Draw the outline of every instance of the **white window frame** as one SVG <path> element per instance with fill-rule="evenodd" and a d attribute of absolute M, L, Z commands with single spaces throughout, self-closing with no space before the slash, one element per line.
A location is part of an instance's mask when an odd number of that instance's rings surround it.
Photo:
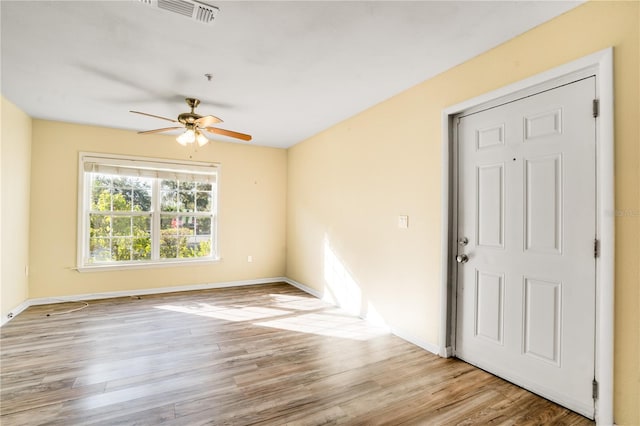
<path fill-rule="evenodd" d="M 218 201 L 220 165 L 216 163 L 211 163 L 163 159 L 100 153 L 80 152 L 78 167 L 78 213 L 77 270 L 81 272 L 108 270 L 150 268 L 166 266 L 192 265 L 196 263 L 214 263 L 220 260 L 217 242 L 218 230 Z M 139 175 L 157 178 L 163 176 L 196 178 L 210 181 L 214 187 L 212 203 L 213 207 L 211 229 L 212 236 L 211 255 L 206 257 L 190 258 L 160 259 L 158 255 L 159 249 L 159 239 L 152 237 L 152 260 L 138 261 L 117 261 L 109 263 L 88 263 L 89 255 L 89 216 L 91 203 L 90 184 L 91 180 L 89 176 L 93 170 L 103 171 L 112 169 L 134 169 Z M 159 207 L 159 185 L 157 179 L 154 184 L 151 214 L 152 218 L 152 234 L 159 235 L 159 218 L 162 213 Z"/>

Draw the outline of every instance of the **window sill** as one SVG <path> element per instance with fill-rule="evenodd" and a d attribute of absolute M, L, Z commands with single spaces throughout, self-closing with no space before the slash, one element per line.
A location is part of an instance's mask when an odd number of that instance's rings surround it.
<path fill-rule="evenodd" d="M 110 264 L 103 264 L 79 266 L 74 269 L 81 273 L 88 272 L 113 271 L 121 270 L 144 269 L 150 269 L 170 267 L 199 266 L 209 264 L 215 264 L 220 262 L 221 258 L 208 258 L 204 259 L 185 260 L 177 261 L 162 261 L 156 262 L 134 263 Z"/>

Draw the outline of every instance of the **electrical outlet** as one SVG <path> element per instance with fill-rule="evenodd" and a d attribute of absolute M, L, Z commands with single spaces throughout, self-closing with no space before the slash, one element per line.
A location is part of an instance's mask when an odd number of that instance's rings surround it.
<path fill-rule="evenodd" d="M 405 229 L 407 229 L 409 224 L 408 221 L 408 215 L 402 215 L 398 216 L 398 228 Z"/>
<path fill-rule="evenodd" d="M 252 263 L 253 262 L 253 258 L 250 254 L 248 257 L 247 255 L 247 261 L 248 263 Z"/>

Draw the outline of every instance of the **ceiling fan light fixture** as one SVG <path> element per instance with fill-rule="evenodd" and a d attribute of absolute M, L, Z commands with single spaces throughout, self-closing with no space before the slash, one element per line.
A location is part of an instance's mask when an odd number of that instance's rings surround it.
<path fill-rule="evenodd" d="M 196 137 L 195 133 L 193 129 L 187 129 L 187 130 L 176 138 L 176 141 L 180 144 L 184 146 L 188 146 L 187 145 L 195 142 L 196 138 Z"/>
<path fill-rule="evenodd" d="M 197 142 L 199 147 L 201 147 L 207 144 L 209 141 L 205 135 L 201 132 L 198 130 L 196 130 L 195 134 L 195 138 Z"/>

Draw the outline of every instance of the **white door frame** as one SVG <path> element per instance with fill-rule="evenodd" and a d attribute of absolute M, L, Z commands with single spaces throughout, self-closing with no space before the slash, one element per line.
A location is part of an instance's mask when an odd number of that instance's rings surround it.
<path fill-rule="evenodd" d="M 596 264 L 596 325 L 595 376 L 598 383 L 598 397 L 596 401 L 595 417 L 597 424 L 613 424 L 613 355 L 614 333 L 614 134 L 613 107 L 613 48 L 608 48 L 526 79 L 449 107 L 442 112 L 442 223 L 441 248 L 442 252 L 441 303 L 441 325 L 439 335 L 440 356 L 447 357 L 455 355 L 455 340 L 451 338 L 455 330 L 455 290 L 456 280 L 452 254 L 456 248 L 452 236 L 456 228 L 456 199 L 457 177 L 453 118 L 456 114 L 497 105 L 535 93 L 552 84 L 568 83 L 585 74 L 596 74 L 596 95 L 599 102 L 599 115 L 596 124 L 596 214 L 597 218 L 596 231 L 600 246 L 599 255 Z"/>

